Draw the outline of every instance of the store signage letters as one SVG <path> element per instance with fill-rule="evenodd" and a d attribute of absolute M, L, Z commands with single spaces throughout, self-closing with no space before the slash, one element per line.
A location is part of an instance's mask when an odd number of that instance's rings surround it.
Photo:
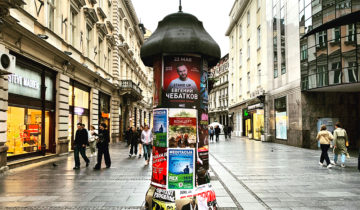
<path fill-rule="evenodd" d="M 35 89 L 39 89 L 40 87 L 40 83 L 34 80 L 20 76 L 21 75 L 12 74 L 8 76 L 8 81 L 11 83 L 16 84 L 21 86 L 30 88 Z"/>

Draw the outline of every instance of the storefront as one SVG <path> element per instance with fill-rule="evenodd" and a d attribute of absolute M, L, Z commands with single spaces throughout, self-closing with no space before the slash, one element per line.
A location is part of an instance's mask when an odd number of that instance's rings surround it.
<path fill-rule="evenodd" d="M 99 93 L 99 126 L 101 123 L 105 123 L 109 130 L 110 124 L 110 96 L 104 93 L 100 92 Z"/>
<path fill-rule="evenodd" d="M 252 121 L 251 117 L 253 117 L 249 114 L 248 109 L 243 109 L 243 135 L 248 137 L 252 138 Z"/>
<path fill-rule="evenodd" d="M 74 80 L 70 80 L 69 91 L 69 121 L 68 134 L 68 138 L 71 143 L 69 143 L 69 151 L 73 149 L 75 135 L 77 128 L 77 123 L 81 123 L 86 125 L 84 126 L 88 129 L 90 125 L 89 122 L 90 110 L 89 112 L 90 92 L 90 87 L 84 85 Z"/>
<path fill-rule="evenodd" d="M 275 106 L 275 130 L 276 136 L 275 134 L 276 139 L 283 140 L 287 140 L 287 119 L 288 119 L 287 115 L 286 96 L 285 97 L 279 98 L 274 100 Z"/>
<path fill-rule="evenodd" d="M 262 103 L 258 103 L 250 106 L 248 106 L 248 111 L 249 115 L 251 115 L 252 122 L 251 129 L 253 131 L 252 134 L 252 138 L 256 140 L 261 140 L 261 135 L 263 135 L 264 131 L 264 112 L 263 105 Z"/>
<path fill-rule="evenodd" d="M 6 144 L 9 148 L 7 152 L 8 159 L 14 159 L 33 154 L 44 154 L 47 152 L 54 153 L 56 150 L 56 144 L 54 136 L 55 94 L 55 83 L 56 73 L 50 69 L 22 56 L 13 53 L 16 58 L 16 67 L 13 73 L 8 76 L 8 94 L 7 127 L 7 140 Z"/>

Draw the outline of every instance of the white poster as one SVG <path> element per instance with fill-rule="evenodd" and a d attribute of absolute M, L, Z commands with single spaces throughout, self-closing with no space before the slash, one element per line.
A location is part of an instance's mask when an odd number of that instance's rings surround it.
<path fill-rule="evenodd" d="M 276 112 L 276 139 L 282 139 L 286 140 L 287 138 L 287 113 L 285 112 Z"/>

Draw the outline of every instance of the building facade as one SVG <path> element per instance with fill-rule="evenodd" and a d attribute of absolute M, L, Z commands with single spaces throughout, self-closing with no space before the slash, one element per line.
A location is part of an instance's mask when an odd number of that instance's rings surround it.
<path fill-rule="evenodd" d="M 51 153 L 55 154 L 66 153 L 73 148 L 74 135 L 77 122 L 84 123 L 87 129 L 91 124 L 97 127 L 101 123 L 107 124 L 111 137 L 111 142 L 120 141 L 124 123 L 130 120 L 127 116 L 136 116 L 133 121 L 138 124 L 149 120 L 151 97 L 151 69 L 145 68 L 139 57 L 139 50 L 143 40 L 143 31 L 140 27 L 131 1 L 91 0 L 75 0 L 63 1 L 57 0 L 35 1 L 8 0 L 0 2 L 0 52 L 5 61 L 0 70 L 1 74 L 0 85 L 1 92 L 0 117 L 0 167 L 6 166 L 6 162 L 11 160 L 39 154 Z M 133 107 L 139 107 L 136 111 Z"/>
<path fill-rule="evenodd" d="M 268 82 L 267 80 L 269 72 L 267 68 L 270 61 L 268 57 L 268 47 L 270 40 L 267 33 L 269 29 L 267 22 L 268 15 L 267 6 L 268 2 L 264 0 L 236 0 L 230 12 L 230 24 L 226 33 L 230 40 L 229 61 L 230 65 L 229 70 L 229 114 L 235 136 L 247 136 L 254 139 L 260 140 L 264 133 L 265 127 L 264 120 L 266 117 L 264 110 L 264 96 L 268 89 Z"/>
<path fill-rule="evenodd" d="M 360 100 L 359 72 L 360 68 L 360 1 L 356 0 L 348 0 L 344 1 L 334 0 L 313 1 L 299 1 L 299 20 L 300 43 L 301 83 L 302 98 L 301 103 L 306 109 L 303 108 L 302 118 L 303 134 L 303 147 L 316 147 L 316 142 L 313 137 L 317 131 L 317 127 L 321 124 L 326 124 L 331 130 L 336 121 L 340 121 L 348 132 L 350 147 L 354 148 L 359 146 L 360 139 L 359 128 L 360 110 L 358 104 Z"/>
<path fill-rule="evenodd" d="M 219 63 L 210 70 L 210 74 L 209 78 L 211 78 L 215 80 L 213 87 L 209 95 L 209 123 L 217 122 L 223 125 L 231 126 L 228 115 L 228 83 L 229 61 L 229 56 L 228 54 L 220 59 Z"/>

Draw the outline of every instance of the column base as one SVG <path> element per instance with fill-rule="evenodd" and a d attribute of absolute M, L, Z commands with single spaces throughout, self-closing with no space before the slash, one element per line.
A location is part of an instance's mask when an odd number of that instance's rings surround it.
<path fill-rule="evenodd" d="M 3 145 L 1 146 L 0 147 L 0 173 L 1 173 L 8 170 L 7 161 L 7 154 L 8 146 L 4 145 Z"/>
<path fill-rule="evenodd" d="M 63 139 L 65 140 L 59 140 L 58 143 L 59 150 L 59 154 L 68 153 L 69 151 L 69 142 L 71 142 L 67 139 Z"/>

